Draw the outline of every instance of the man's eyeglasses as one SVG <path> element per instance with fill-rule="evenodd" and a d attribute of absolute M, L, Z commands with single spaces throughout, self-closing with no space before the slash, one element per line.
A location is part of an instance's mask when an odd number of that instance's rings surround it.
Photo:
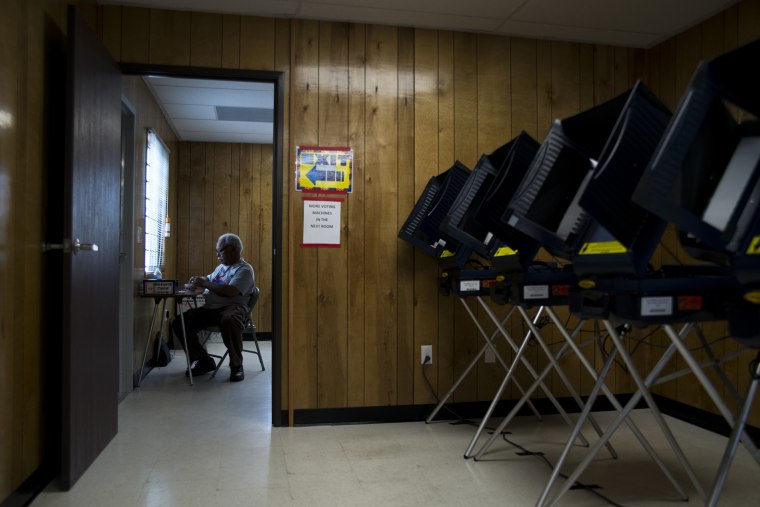
<path fill-rule="evenodd" d="M 221 256 L 225 250 L 229 248 L 232 245 L 227 245 L 218 250 L 217 248 L 216 252 L 218 257 L 222 257 Z"/>

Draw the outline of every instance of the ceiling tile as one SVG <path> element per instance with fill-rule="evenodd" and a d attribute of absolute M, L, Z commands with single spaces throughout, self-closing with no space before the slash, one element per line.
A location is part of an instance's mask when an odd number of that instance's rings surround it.
<path fill-rule="evenodd" d="M 699 22 L 706 16 L 720 11 L 736 1 L 720 0 L 647 0 L 625 1 L 595 0 L 528 0 L 509 20 L 513 22 L 526 22 L 543 24 L 548 32 L 551 26 L 559 25 L 581 29 L 624 31 L 668 35 Z M 587 38 L 592 39 L 593 32 Z"/>
<path fill-rule="evenodd" d="M 216 119 L 216 112 L 214 106 L 206 105 L 171 104 L 165 104 L 165 114 L 172 119 L 178 118 L 183 119 L 199 119 L 212 120 Z"/>
<path fill-rule="evenodd" d="M 246 134 L 203 132 L 190 132 L 182 139 L 185 141 L 208 142 L 245 143 L 243 144 L 272 144 L 274 137 L 270 134 Z"/>
<path fill-rule="evenodd" d="M 176 119 L 174 123 L 177 129 L 183 131 L 213 131 L 231 133 L 248 133 L 263 134 L 271 132 L 272 124 L 267 122 L 254 122 L 198 120 Z"/>
<path fill-rule="evenodd" d="M 178 86 L 174 87 L 164 86 L 153 87 L 161 101 L 167 104 L 186 104 L 220 106 L 241 106 L 273 109 L 273 97 L 271 93 L 265 91 L 190 87 Z"/>
<path fill-rule="evenodd" d="M 507 21 L 496 31 L 505 35 L 525 37 L 526 38 L 555 40 L 629 47 L 647 47 L 656 35 L 644 33 L 625 31 L 602 30 L 560 25 L 548 25 L 537 23 L 515 22 Z"/>

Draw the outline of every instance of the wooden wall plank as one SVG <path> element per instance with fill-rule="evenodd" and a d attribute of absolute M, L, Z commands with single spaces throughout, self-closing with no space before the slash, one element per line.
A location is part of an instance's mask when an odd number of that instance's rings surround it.
<path fill-rule="evenodd" d="M 190 64 L 190 32 L 191 20 L 189 12 L 179 12 L 155 9 L 150 11 L 150 31 L 149 62 L 154 64 L 173 65 L 181 65 L 186 66 Z"/>
<path fill-rule="evenodd" d="M 253 266 L 256 285 L 263 291 L 260 285 L 260 279 L 259 252 L 256 247 L 260 241 L 256 234 L 255 224 L 257 219 L 258 201 L 260 184 L 257 180 L 261 179 L 261 171 L 259 171 L 261 146 L 257 145 L 246 144 L 240 146 L 239 170 L 238 207 L 238 233 L 244 246 L 243 257 Z M 260 307 L 258 303 L 254 309 L 252 319 L 258 330 L 263 330 L 260 326 Z M 264 295 L 260 293 L 259 300 Z"/>
<path fill-rule="evenodd" d="M 139 8 L 122 8 L 121 23 L 121 52 L 119 61 L 133 63 L 150 63 L 150 28 L 151 18 L 149 9 Z"/>
<path fill-rule="evenodd" d="M 214 215 L 215 205 L 215 197 L 214 184 L 215 168 L 214 143 L 204 142 L 203 147 L 205 152 L 203 172 L 203 191 L 202 198 L 204 202 L 204 206 L 202 220 L 202 228 L 203 242 L 198 246 L 201 252 L 202 272 L 207 274 L 211 273 L 217 264 L 217 259 L 215 251 L 215 247 L 218 236 L 215 232 L 215 219 Z"/>
<path fill-rule="evenodd" d="M 188 277 L 190 276 L 210 273 L 204 264 L 204 258 L 207 251 L 204 229 L 205 205 L 205 173 L 206 153 L 205 146 L 201 143 L 191 143 L 189 207 L 189 230 L 193 232 L 193 248 L 190 248 L 188 257 L 189 269 Z"/>
<path fill-rule="evenodd" d="M 234 232 L 239 235 L 240 231 L 240 227 L 239 210 L 241 206 L 240 196 L 241 180 L 241 144 L 230 144 L 230 187 L 229 195 L 230 209 L 229 230 Z"/>
<path fill-rule="evenodd" d="M 453 74 L 454 140 L 453 144 L 454 158 L 473 167 L 472 162 L 478 155 L 478 91 L 477 80 L 471 78 L 478 73 L 478 39 L 476 33 L 453 33 Z M 475 324 L 457 296 L 451 294 L 453 308 L 448 311 L 453 315 L 452 344 L 440 343 L 438 356 L 442 356 L 438 362 L 446 360 L 452 363 L 449 369 L 447 364 L 442 363 L 439 378 L 438 392 L 442 395 L 448 392 L 453 384 L 460 378 L 479 351 L 480 342 Z M 452 401 L 471 400 L 476 397 L 478 376 L 476 368 L 466 376 L 453 395 Z M 455 160 L 441 158 L 441 170 L 450 167 Z M 447 359 L 445 355 L 450 355 L 452 359 Z"/>
<path fill-rule="evenodd" d="M 177 143 L 179 166 L 177 184 L 177 211 L 172 220 L 172 235 L 176 253 L 176 278 L 181 283 L 189 279 L 191 275 L 189 268 L 189 258 L 192 245 L 190 241 L 191 237 L 189 230 L 190 194 L 190 169 L 192 151 L 189 143 Z"/>
<path fill-rule="evenodd" d="M 478 125 L 478 143 L 477 152 L 470 154 L 470 158 L 465 161 L 473 167 L 481 153 L 489 153 L 510 140 L 512 128 L 511 103 L 511 62 L 509 57 L 511 40 L 508 38 L 481 34 L 477 36 L 477 78 L 478 98 L 477 103 Z"/>
<path fill-rule="evenodd" d="M 366 78 L 368 92 L 366 97 L 367 123 L 367 151 L 373 154 L 372 163 L 366 165 L 366 208 L 381 219 L 365 224 L 365 245 L 367 252 L 377 260 L 366 265 L 366 296 L 365 329 L 366 334 L 365 363 L 366 367 L 365 402 L 368 406 L 396 404 L 397 398 L 397 304 L 397 239 L 396 235 L 398 187 L 397 179 L 398 163 L 396 128 L 398 120 L 396 99 L 398 83 L 397 69 L 398 61 L 398 29 L 390 27 L 367 26 L 367 55 Z"/>
<path fill-rule="evenodd" d="M 760 36 L 760 1 L 756 0 L 744 0 L 736 6 L 738 12 L 735 18 L 737 21 L 737 27 L 736 36 L 738 45 L 743 45 L 758 39 Z"/>
<path fill-rule="evenodd" d="M 399 28 L 398 55 L 398 190 L 398 212 L 396 229 L 400 231 L 417 198 L 414 193 L 414 30 L 410 28 Z M 415 354 L 414 325 L 414 248 L 406 242 L 398 241 L 398 323 L 397 327 L 398 339 L 398 404 L 403 405 L 413 405 L 417 386 L 415 378 L 420 370 L 419 361 Z M 350 266 L 355 263 L 349 258 Z M 361 81 L 363 87 L 364 81 L 362 73 Z M 349 285 L 354 285 L 352 280 Z"/>
<path fill-rule="evenodd" d="M 273 282 L 272 277 L 273 267 L 272 263 L 273 239 L 272 235 L 273 219 L 272 197 L 273 193 L 273 147 L 269 145 L 259 145 L 261 151 L 260 164 L 257 171 L 261 176 L 257 222 L 259 223 L 258 233 L 254 235 L 254 245 L 258 245 L 257 264 L 258 264 L 257 281 L 262 292 L 257 307 L 257 326 L 258 330 L 267 332 L 272 331 L 272 292 Z"/>
<path fill-rule="evenodd" d="M 122 16 L 121 7 L 108 5 L 103 7 L 102 14 L 102 33 L 101 37 L 104 44 L 115 61 L 121 60 L 122 26 Z"/>
<path fill-rule="evenodd" d="M 580 78 L 579 43 L 551 42 L 552 64 L 551 78 L 552 88 L 552 117 L 561 119 L 569 117 L 580 112 L 579 94 Z"/>
<path fill-rule="evenodd" d="M 275 20 L 271 18 L 263 18 L 246 16 L 241 19 L 240 30 L 240 69 L 270 70 L 274 70 L 275 47 L 274 49 L 275 33 Z"/>
<path fill-rule="evenodd" d="M 213 241 L 209 244 L 215 249 L 216 247 L 216 239 L 222 234 L 228 232 L 236 232 L 231 229 L 231 202 L 230 198 L 232 191 L 231 158 L 231 146 L 227 143 L 213 143 L 210 146 L 213 151 L 213 160 L 211 168 L 213 172 L 213 188 L 212 227 L 211 236 Z M 212 267 L 216 267 L 219 262 L 214 262 Z"/>
<path fill-rule="evenodd" d="M 318 359 L 318 407 L 343 407 L 347 405 L 347 371 L 348 367 L 347 348 L 347 329 L 348 313 L 359 310 L 347 298 L 347 251 L 344 244 L 346 224 L 348 194 L 341 204 L 341 248 L 318 249 L 318 276 L 317 331 L 319 352 Z M 348 146 L 348 132 L 349 97 L 348 92 L 348 24 L 321 22 L 319 36 L 319 146 Z"/>
<path fill-rule="evenodd" d="M 595 80 L 594 93 L 594 100 L 596 105 L 612 98 L 615 94 L 614 73 L 615 69 L 614 54 L 614 49 L 607 46 L 594 45 L 594 76 Z"/>
<path fill-rule="evenodd" d="M 474 166 L 481 154 L 490 153 L 511 139 L 511 71 L 510 46 L 511 42 L 510 38 L 487 35 L 477 35 L 477 150 L 468 157 L 469 163 Z M 477 398 L 483 400 L 491 400 L 500 385 L 505 374 L 503 366 L 499 362 L 489 363 L 481 362 L 478 366 L 478 379 Z M 502 337 L 498 336 L 496 340 L 498 350 L 502 358 L 510 363 L 513 356 L 511 348 Z M 495 325 L 482 308 L 477 307 L 477 315 L 481 326 L 489 332 L 495 329 Z M 509 307 L 495 305 L 488 298 L 484 300 L 501 322 Z M 478 336 L 478 350 L 486 345 L 484 336 Z M 510 397 L 510 391 L 505 391 L 504 397 Z"/>
<path fill-rule="evenodd" d="M 536 41 L 536 83 L 537 95 L 536 99 L 537 111 L 537 121 L 538 135 L 536 138 L 539 142 L 543 142 L 556 116 L 552 113 L 552 104 L 554 91 L 552 87 L 552 46 L 550 42 L 546 41 Z"/>
<path fill-rule="evenodd" d="M 537 139 L 544 134 L 542 125 L 540 134 L 537 118 L 537 45 L 535 40 L 516 38 L 512 38 L 510 46 L 511 66 L 510 108 L 512 117 L 511 128 L 511 137 L 516 137 L 522 130 Z"/>
<path fill-rule="evenodd" d="M 437 42 L 438 66 L 437 74 L 438 124 L 438 152 L 439 170 L 443 170 L 454 164 L 456 158 L 455 113 L 455 87 L 453 34 L 448 31 L 437 31 Z M 436 379 L 434 383 L 440 393 L 448 390 L 445 386 L 450 385 L 453 369 L 452 359 L 453 345 L 456 334 L 454 327 L 456 305 L 458 304 L 454 295 L 438 294 L 438 332 L 433 343 L 433 363 L 427 367 L 429 377 Z M 428 394 L 420 399 L 428 399 L 435 404 L 435 400 L 428 390 Z M 461 161 L 472 168 L 472 160 L 467 158 Z M 416 354 L 419 363 L 420 350 Z M 418 381 L 423 379 L 421 375 L 417 375 Z M 439 385 L 443 378 L 445 384 Z"/>
<path fill-rule="evenodd" d="M 470 167 L 474 165 L 479 155 L 478 146 L 478 80 L 471 78 L 478 74 L 478 38 L 476 34 L 472 33 L 455 32 L 453 36 L 454 80 L 454 106 L 455 114 L 453 119 L 454 125 L 454 158 L 461 161 Z"/>
<path fill-rule="evenodd" d="M 318 407 L 317 355 L 318 351 L 316 328 L 314 321 L 317 315 L 317 299 L 318 288 L 315 268 L 317 264 L 317 253 L 315 249 L 293 247 L 291 251 L 290 309 L 289 362 L 288 367 L 290 374 L 289 408 Z M 292 27 L 293 33 L 292 46 L 294 66 L 292 70 L 290 123 L 293 146 L 318 144 L 319 30 L 319 23 L 310 21 L 294 21 Z M 290 208 L 292 226 L 290 245 L 300 245 L 302 241 L 303 213 L 302 195 L 292 194 Z M 289 187 L 294 187 L 289 177 Z"/>
<path fill-rule="evenodd" d="M 354 151 L 353 172 L 353 191 L 347 203 L 348 213 L 347 243 L 349 276 L 348 291 L 349 300 L 355 304 L 348 316 L 348 374 L 347 405 L 352 406 L 364 406 L 365 361 L 365 318 L 364 314 L 365 300 L 365 263 L 367 262 L 364 245 L 365 223 L 365 187 L 363 183 L 365 172 L 365 97 L 366 25 L 351 24 L 349 28 L 349 144 Z"/>
<path fill-rule="evenodd" d="M 241 24 L 241 17 L 239 16 L 226 14 L 222 16 L 222 62 L 221 67 L 226 68 L 236 69 L 240 68 L 240 48 L 241 40 L 240 36 Z"/>
<path fill-rule="evenodd" d="M 190 65 L 200 67 L 220 67 L 222 63 L 222 14 L 201 13 L 193 12 L 190 18 Z"/>
<path fill-rule="evenodd" d="M 415 117 L 414 130 L 414 190 L 415 200 L 419 198 L 431 177 L 450 167 L 452 161 L 438 161 L 438 39 L 436 31 L 416 29 L 414 36 L 414 113 Z M 422 345 L 432 345 L 434 354 L 437 347 L 438 329 L 438 294 L 436 282 L 438 274 L 438 268 L 435 260 L 415 249 L 415 272 L 414 342 L 413 351 L 418 355 Z M 415 401 L 433 399 L 425 388 L 424 379 L 415 374 Z M 428 377 L 436 390 L 437 376 L 431 373 Z M 433 368 L 437 364 L 434 357 Z M 415 362 L 419 363 L 418 356 Z"/>

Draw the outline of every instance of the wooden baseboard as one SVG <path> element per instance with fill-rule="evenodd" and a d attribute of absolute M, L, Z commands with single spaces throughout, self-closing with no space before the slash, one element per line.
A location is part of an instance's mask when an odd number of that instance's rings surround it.
<path fill-rule="evenodd" d="M 425 421 L 434 409 L 434 404 L 418 405 L 389 406 L 379 407 L 358 407 L 307 409 L 295 409 L 293 425 L 298 426 L 341 424 L 383 423 Z M 731 430 L 722 416 L 654 394 L 653 398 L 662 413 L 715 433 L 728 436 Z M 477 419 L 482 418 L 491 402 L 484 402 L 447 403 L 437 414 L 435 420 Z M 539 413 L 547 415 L 558 413 L 556 409 L 546 398 L 532 400 Z M 496 417 L 505 417 L 515 405 L 516 400 L 500 401 L 492 414 Z M 579 408 L 571 397 L 558 398 L 559 403 L 567 413 L 580 413 Z M 594 404 L 593 411 L 608 411 L 614 409 L 605 398 L 601 398 Z M 760 428 L 748 425 L 745 430 L 755 442 L 760 442 Z M 632 396 L 628 393 L 617 395 L 618 401 L 624 406 Z M 530 415 L 531 412 L 523 406 L 517 415 Z M 636 408 L 646 408 L 644 402 L 640 401 Z"/>
<path fill-rule="evenodd" d="M 21 507 L 29 505 L 39 493 L 40 493 L 55 479 L 56 473 L 48 467 L 43 465 L 36 470 L 12 493 L 0 503 L 0 507 Z"/>

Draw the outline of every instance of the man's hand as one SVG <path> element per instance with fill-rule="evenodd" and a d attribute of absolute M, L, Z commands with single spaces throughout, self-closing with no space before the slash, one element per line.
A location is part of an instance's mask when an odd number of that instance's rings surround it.
<path fill-rule="evenodd" d="M 195 276 L 190 278 L 189 285 L 197 287 L 207 288 L 211 284 L 208 278 L 204 276 Z"/>

